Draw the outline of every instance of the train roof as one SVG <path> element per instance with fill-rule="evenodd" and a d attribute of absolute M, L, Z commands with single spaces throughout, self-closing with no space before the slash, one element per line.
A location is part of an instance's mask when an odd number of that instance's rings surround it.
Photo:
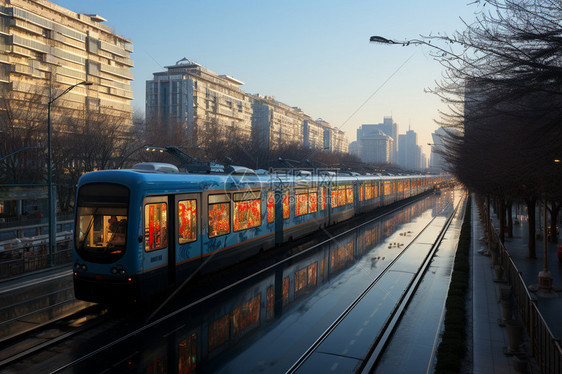
<path fill-rule="evenodd" d="M 426 175 L 404 175 L 396 176 L 362 175 L 351 176 L 338 173 L 303 173 L 298 171 L 282 172 L 257 173 L 251 169 L 240 167 L 232 169 L 230 173 L 218 173 L 200 174 L 182 173 L 174 165 L 161 163 L 143 163 L 142 166 L 137 165 L 132 169 L 123 169 L 96 171 L 84 174 L 80 179 L 78 185 L 80 186 L 87 183 L 117 183 L 129 186 L 144 184 L 146 188 L 157 188 L 166 184 L 169 188 L 182 187 L 189 187 L 202 190 L 224 188 L 242 188 L 263 187 L 281 185 L 304 186 L 315 184 L 334 182 L 340 184 L 350 183 L 359 180 L 366 181 L 397 180 L 408 179 L 413 177 L 420 178 L 430 177 Z"/>

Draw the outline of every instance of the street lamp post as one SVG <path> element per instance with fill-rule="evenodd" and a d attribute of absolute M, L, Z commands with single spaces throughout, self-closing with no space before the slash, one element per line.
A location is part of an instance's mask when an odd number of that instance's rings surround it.
<path fill-rule="evenodd" d="M 401 41 L 394 40 L 390 39 L 380 36 L 371 36 L 369 40 L 372 43 L 378 44 L 395 45 L 401 45 L 405 47 L 412 45 L 424 45 L 429 47 L 434 50 L 439 52 L 438 56 L 441 57 L 447 56 L 452 57 L 458 57 L 454 51 L 445 49 L 441 47 L 436 44 L 432 44 L 431 40 L 428 42 L 424 40 L 420 39 L 412 39 Z M 445 42 L 449 42 L 449 45 L 454 42 L 445 38 Z"/>
<path fill-rule="evenodd" d="M 48 103 L 48 157 L 48 194 L 49 216 L 48 224 L 49 232 L 49 266 L 53 266 L 53 256 L 56 244 L 56 198 L 54 194 L 52 175 L 52 131 L 51 110 L 51 106 L 57 99 L 66 94 L 79 85 L 83 85 L 88 86 L 93 84 L 91 82 L 83 81 L 69 87 L 57 96 L 51 99 Z"/>

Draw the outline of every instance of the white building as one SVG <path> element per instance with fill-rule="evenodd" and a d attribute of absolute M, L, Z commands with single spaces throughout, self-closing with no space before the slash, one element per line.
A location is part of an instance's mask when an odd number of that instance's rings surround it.
<path fill-rule="evenodd" d="M 305 115 L 300 109 L 289 106 L 276 100 L 270 96 L 262 96 L 258 94 L 256 95 L 251 95 L 251 100 L 253 113 L 252 118 L 252 125 L 253 137 L 259 146 L 272 150 L 284 146 L 293 144 L 303 146 L 303 126 Z"/>
<path fill-rule="evenodd" d="M 394 146 L 394 142 L 392 138 L 377 128 L 377 125 L 362 125 L 357 131 L 357 140 L 359 157 L 364 162 L 378 164 L 390 164 L 392 159 L 392 154 Z"/>
<path fill-rule="evenodd" d="M 165 67 L 168 71 L 153 73 L 153 80 L 146 81 L 146 115 L 147 121 L 158 121 L 163 124 L 174 122 L 181 124 L 185 129 L 190 139 L 196 140 L 199 131 L 208 131 L 211 126 L 217 126 L 223 137 L 234 133 L 243 140 L 251 139 L 252 119 L 252 109 L 250 97 L 239 88 L 244 83 L 226 75 L 219 75 L 183 57 L 174 65 Z"/>

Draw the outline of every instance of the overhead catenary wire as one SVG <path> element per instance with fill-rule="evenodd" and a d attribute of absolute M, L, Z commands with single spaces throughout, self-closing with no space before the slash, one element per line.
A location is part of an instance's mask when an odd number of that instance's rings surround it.
<path fill-rule="evenodd" d="M 396 75 L 409 60 L 414 56 L 415 52 L 403 62 L 385 81 L 363 102 L 340 126 L 339 129 L 341 130 L 345 124 L 367 104 L 372 98 L 374 96 L 392 79 L 394 75 Z"/>

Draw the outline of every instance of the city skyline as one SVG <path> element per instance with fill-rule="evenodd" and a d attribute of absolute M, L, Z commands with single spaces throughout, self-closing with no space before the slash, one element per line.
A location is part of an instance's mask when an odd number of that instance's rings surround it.
<path fill-rule="evenodd" d="M 355 131 L 364 123 L 370 123 L 389 115 L 403 129 L 409 127 L 418 133 L 424 150 L 428 150 L 432 132 L 438 128 L 434 121 L 438 116 L 438 109 L 444 109 L 436 95 L 423 92 L 440 79 L 442 68 L 429 54 L 426 46 L 394 47 L 373 45 L 368 42 L 370 35 L 381 35 L 400 40 L 416 38 L 421 34 L 451 33 L 464 27 L 459 17 L 470 23 L 477 6 L 438 0 L 422 3 L 400 1 L 389 4 L 377 1 L 327 2 L 312 1 L 306 2 L 263 3 L 252 1 L 231 2 L 221 1 L 199 3 L 172 1 L 153 3 L 126 0 L 118 2 L 103 0 L 77 2 L 66 0 L 58 0 L 53 2 L 78 13 L 97 14 L 107 19 L 106 25 L 133 43 L 134 79 L 132 83 L 134 99 L 132 103 L 135 110 L 144 114 L 146 80 L 152 79 L 152 74 L 186 57 L 218 73 L 231 76 L 245 83 L 241 88 L 246 92 L 271 96 L 288 105 L 299 107 L 314 118 L 321 118 L 346 133 L 350 141 L 355 140 Z"/>

